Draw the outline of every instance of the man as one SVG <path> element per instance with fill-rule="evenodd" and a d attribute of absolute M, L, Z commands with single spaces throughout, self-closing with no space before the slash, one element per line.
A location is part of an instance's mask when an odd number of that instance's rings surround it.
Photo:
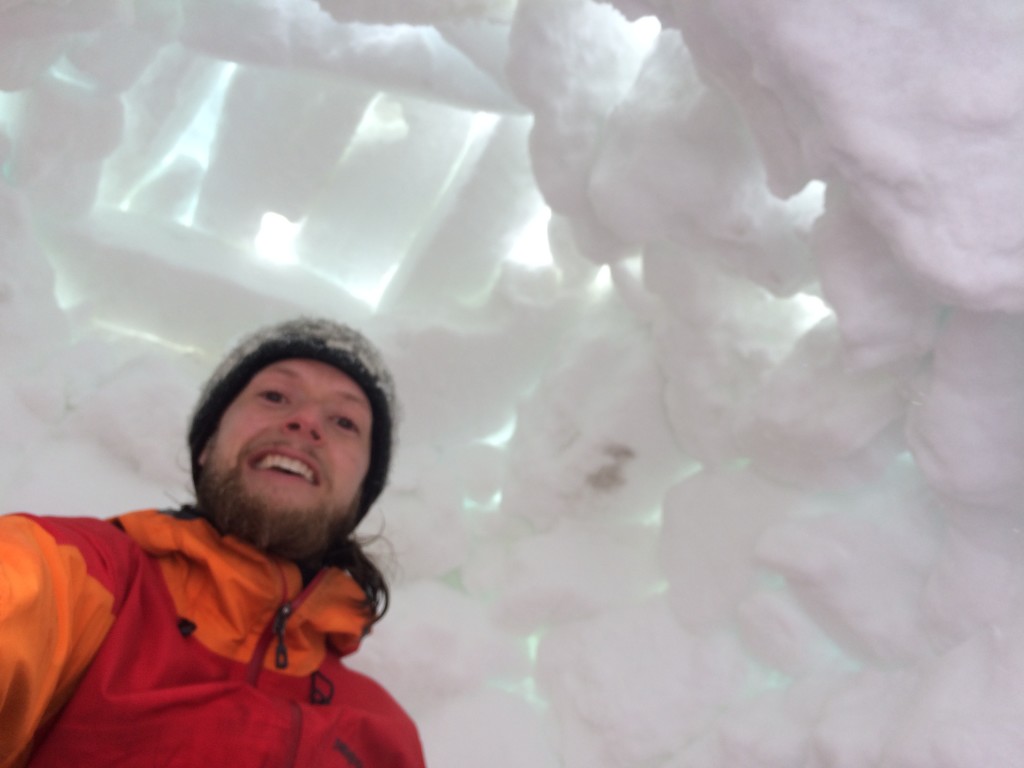
<path fill-rule="evenodd" d="M 110 520 L 0 516 L 0 768 L 65 766 L 337 766 L 341 768 L 423 768 L 423 757 L 414 724 L 379 685 L 341 664 L 387 608 L 387 583 L 351 534 L 384 487 L 389 467 L 396 404 L 392 379 L 377 350 L 357 331 L 327 320 L 299 319 L 264 329 L 243 340 L 210 376 L 194 412 L 188 434 L 197 504 L 173 511 L 142 511 Z"/>

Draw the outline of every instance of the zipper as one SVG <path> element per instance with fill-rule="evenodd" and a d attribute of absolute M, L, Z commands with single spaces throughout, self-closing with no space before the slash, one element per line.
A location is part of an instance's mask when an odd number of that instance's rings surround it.
<path fill-rule="evenodd" d="M 287 669 L 289 661 L 287 645 L 285 639 L 285 634 L 287 621 L 301 605 L 323 577 L 324 571 L 319 572 L 291 601 L 287 597 L 286 579 L 282 568 L 281 573 L 283 599 L 271 620 L 262 632 L 250 661 L 247 676 L 248 683 L 256 687 L 262 669 L 264 660 L 272 642 L 276 639 L 275 658 L 275 668 L 280 670 Z"/>
<path fill-rule="evenodd" d="M 273 622 L 273 632 L 277 639 L 277 645 L 275 653 L 275 667 L 278 669 L 286 669 L 288 665 L 288 657 L 287 648 L 284 635 L 286 622 L 293 612 L 293 607 L 291 603 L 285 601 L 280 607 L 275 615 Z"/>

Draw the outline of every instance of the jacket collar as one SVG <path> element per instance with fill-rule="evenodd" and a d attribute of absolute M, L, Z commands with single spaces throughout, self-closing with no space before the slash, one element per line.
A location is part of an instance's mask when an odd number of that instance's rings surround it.
<path fill-rule="evenodd" d="M 347 573 L 335 567 L 326 568 L 304 589 L 299 568 L 289 561 L 271 557 L 232 536 L 221 536 L 207 520 L 181 511 L 163 512 L 148 509 L 117 518 L 124 530 L 147 553 L 157 559 L 179 615 L 196 624 L 195 637 L 214 652 L 241 662 L 249 662 L 282 605 L 290 604 L 292 611 L 283 630 L 289 658 L 288 674 L 309 674 L 320 666 L 329 647 L 342 656 L 355 651 L 369 624 L 359 605 L 365 594 Z M 272 668 L 275 661 L 271 652 L 264 664 Z"/>

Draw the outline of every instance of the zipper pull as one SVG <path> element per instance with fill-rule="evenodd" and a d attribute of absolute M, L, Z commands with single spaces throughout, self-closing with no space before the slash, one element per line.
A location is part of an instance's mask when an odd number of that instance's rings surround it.
<path fill-rule="evenodd" d="M 275 666 L 279 669 L 285 669 L 288 665 L 288 655 L 284 637 L 285 629 L 285 625 L 292 612 L 292 605 L 286 602 L 280 607 L 275 616 L 273 624 L 273 631 L 277 638 L 277 646 L 275 656 Z"/>

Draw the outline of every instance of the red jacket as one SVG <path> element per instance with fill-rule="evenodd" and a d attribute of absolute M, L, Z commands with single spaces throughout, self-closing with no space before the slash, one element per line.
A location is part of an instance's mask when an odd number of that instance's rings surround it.
<path fill-rule="evenodd" d="M 115 521 L 17 516 L 0 517 L 0 768 L 100 767 L 305 766 L 348 768 L 424 768 L 416 727 L 397 703 L 374 681 L 345 667 L 339 658 L 357 649 L 367 623 L 356 605 L 363 593 L 344 571 L 328 567 L 304 588 L 298 567 L 264 555 L 231 537 L 221 538 L 205 520 L 149 510 L 124 516 Z"/>

